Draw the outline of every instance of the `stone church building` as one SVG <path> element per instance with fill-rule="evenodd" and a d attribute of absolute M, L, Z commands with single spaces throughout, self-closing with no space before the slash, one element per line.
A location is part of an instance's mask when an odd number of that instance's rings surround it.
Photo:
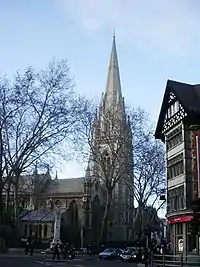
<path fill-rule="evenodd" d="M 23 204 L 29 210 L 21 215 L 22 229 L 22 238 L 32 237 L 44 243 L 50 243 L 53 237 L 54 209 L 54 205 L 58 205 L 62 215 L 61 226 L 61 240 L 64 242 L 69 242 L 82 247 L 92 243 L 96 242 L 99 232 L 104 211 L 106 195 L 105 188 L 102 183 L 100 170 L 98 170 L 98 177 L 96 171 L 98 167 L 93 159 L 92 150 L 85 177 L 66 179 L 58 179 L 57 175 L 53 180 L 48 172 L 42 175 L 37 173 L 36 169 L 33 175 L 35 183 L 27 199 Z M 132 168 L 132 136 L 130 127 L 130 123 L 125 112 L 124 98 L 122 96 L 119 70 L 115 40 L 113 36 L 113 41 L 107 79 L 106 90 L 102 97 L 100 105 L 95 118 L 93 129 L 93 138 L 96 145 L 100 146 L 105 150 L 106 156 L 106 160 L 112 160 L 112 155 L 110 155 L 105 143 L 101 138 L 100 129 L 105 126 L 106 114 L 108 114 L 108 110 L 113 110 L 113 114 L 117 115 L 118 120 L 122 122 L 125 130 L 124 134 L 128 137 L 126 144 L 123 145 L 123 149 L 126 153 L 130 167 L 125 176 L 129 183 L 117 183 L 113 196 L 115 204 L 114 215 L 112 224 L 110 224 L 108 236 L 107 240 L 114 242 L 125 242 L 129 241 L 131 233 L 133 218 L 133 200 L 132 187 L 130 190 L 130 185 L 133 181 Z M 113 145 L 117 144 L 116 136 L 113 140 Z M 125 167 L 119 166 L 119 170 Z M 96 142 L 97 138 L 100 141 Z"/>

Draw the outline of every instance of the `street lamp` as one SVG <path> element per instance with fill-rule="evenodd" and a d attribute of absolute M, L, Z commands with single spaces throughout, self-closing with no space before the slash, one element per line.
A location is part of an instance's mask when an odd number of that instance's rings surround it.
<path fill-rule="evenodd" d="M 163 206 L 166 201 L 166 195 L 165 191 L 167 190 L 163 189 L 161 191 L 161 196 L 160 194 L 159 200 L 162 201 L 162 202 L 158 208 L 157 210 L 158 210 Z"/>

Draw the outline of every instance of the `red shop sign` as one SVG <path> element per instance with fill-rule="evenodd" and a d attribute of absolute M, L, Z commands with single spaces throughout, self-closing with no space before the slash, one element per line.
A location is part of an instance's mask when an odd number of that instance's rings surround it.
<path fill-rule="evenodd" d="M 168 219 L 169 223 L 169 224 L 180 223 L 191 221 L 193 218 L 193 216 L 178 216 L 180 217 L 175 217 Z"/>

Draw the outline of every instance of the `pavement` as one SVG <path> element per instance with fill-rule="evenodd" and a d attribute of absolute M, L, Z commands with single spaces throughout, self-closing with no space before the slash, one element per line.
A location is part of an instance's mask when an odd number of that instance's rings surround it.
<path fill-rule="evenodd" d="M 69 261 L 63 260 L 58 261 L 58 260 L 53 261 L 51 255 L 44 255 L 37 253 L 32 256 L 28 256 L 20 253 L 8 253 L 4 254 L 0 254 L 0 267 L 31 267 L 50 266 L 54 266 L 59 267 L 63 266 L 74 267 L 127 267 L 125 265 L 132 266 L 130 267 L 135 267 L 138 265 L 135 263 L 136 264 L 132 263 L 131 264 L 127 263 L 123 263 L 120 261 L 100 260 L 99 261 L 97 257 L 78 257 L 74 260 Z"/>

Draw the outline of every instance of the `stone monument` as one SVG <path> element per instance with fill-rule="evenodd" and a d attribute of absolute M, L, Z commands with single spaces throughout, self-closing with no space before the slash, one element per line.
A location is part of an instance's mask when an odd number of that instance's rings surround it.
<path fill-rule="evenodd" d="M 54 229 L 54 234 L 53 239 L 51 243 L 51 247 L 52 247 L 56 244 L 59 243 L 57 244 L 61 244 L 60 236 L 61 224 L 61 214 L 60 207 L 57 205 L 55 205 L 54 210 L 55 214 Z"/>

